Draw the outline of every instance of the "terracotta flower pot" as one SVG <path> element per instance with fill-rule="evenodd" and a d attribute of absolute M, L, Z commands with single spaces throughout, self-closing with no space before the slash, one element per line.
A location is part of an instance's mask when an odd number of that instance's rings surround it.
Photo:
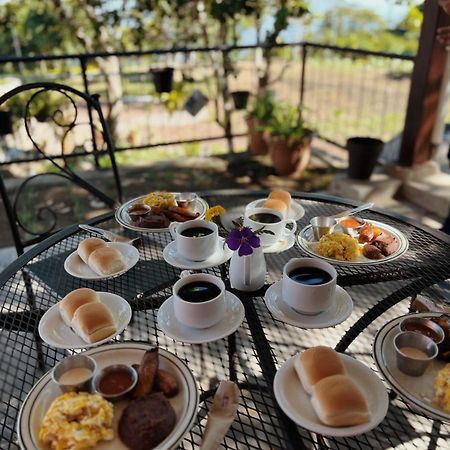
<path fill-rule="evenodd" d="M 308 165 L 311 155 L 311 136 L 305 136 L 304 138 L 291 142 L 287 139 L 283 137 L 273 136 L 268 137 L 269 150 L 273 166 L 277 175 L 284 176 L 289 176 L 297 178 L 300 178 Z"/>
<path fill-rule="evenodd" d="M 264 155 L 268 153 L 268 145 L 264 137 L 264 132 L 258 129 L 259 124 L 258 120 L 254 117 L 247 117 L 246 121 L 248 130 L 248 150 L 251 155 Z"/>

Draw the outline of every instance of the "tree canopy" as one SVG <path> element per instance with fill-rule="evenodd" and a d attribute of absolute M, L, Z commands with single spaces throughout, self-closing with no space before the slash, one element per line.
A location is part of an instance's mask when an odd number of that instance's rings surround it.
<path fill-rule="evenodd" d="M 377 51 L 396 53 L 416 53 L 418 41 L 422 19 L 422 13 L 419 7 L 411 6 L 403 19 L 393 27 L 389 27 L 387 23 L 374 10 L 365 8 L 355 8 L 342 6 L 329 11 L 322 18 L 318 33 L 311 33 L 307 36 L 309 40 L 318 40 L 326 44 Z"/>

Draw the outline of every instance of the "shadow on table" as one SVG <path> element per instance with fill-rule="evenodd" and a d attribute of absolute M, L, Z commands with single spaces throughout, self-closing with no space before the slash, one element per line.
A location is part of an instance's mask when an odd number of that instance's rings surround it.
<path fill-rule="evenodd" d="M 159 287 L 175 282 L 179 277 L 180 270 L 167 265 L 164 260 L 140 260 L 137 265 L 121 276 L 104 280 L 93 281 L 74 278 L 61 269 L 67 256 L 73 251 L 67 251 L 38 261 L 28 265 L 28 269 L 34 277 L 45 284 L 60 297 L 64 297 L 69 292 L 80 287 L 88 287 L 100 291 L 105 291 L 112 292 L 127 299 L 131 299 L 144 292 L 151 290 L 160 289 Z"/>
<path fill-rule="evenodd" d="M 389 409 L 385 418 L 379 426 L 370 432 L 365 434 L 349 438 L 323 438 L 328 448 L 335 449 L 352 448 L 365 449 L 369 450 L 374 448 L 381 449 L 390 449 L 405 445 L 409 442 L 416 441 L 422 437 L 426 437 L 427 447 L 429 440 L 429 431 L 424 431 L 422 433 L 418 431 L 419 427 L 424 429 L 423 424 L 414 423 L 415 419 L 419 421 L 423 416 L 418 415 L 413 418 L 406 416 L 409 410 L 405 408 L 400 408 L 390 403 Z M 426 428 L 430 427 L 427 424 Z M 412 443 L 410 445 L 417 445 Z"/>

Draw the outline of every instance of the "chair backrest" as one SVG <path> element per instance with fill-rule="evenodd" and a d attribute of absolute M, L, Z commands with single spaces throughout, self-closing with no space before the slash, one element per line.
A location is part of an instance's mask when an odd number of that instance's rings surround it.
<path fill-rule="evenodd" d="M 109 208 L 114 208 L 122 199 L 122 189 L 114 154 L 114 147 L 108 127 L 100 106 L 98 95 L 88 95 L 69 86 L 47 82 L 38 82 L 23 85 L 8 92 L 0 97 L 0 110 L 9 110 L 12 114 L 21 115 L 27 138 L 33 146 L 26 154 L 29 161 L 40 161 L 47 165 L 43 173 L 34 174 L 24 180 L 14 194 L 8 192 L 4 180 L 0 174 L 0 192 L 18 254 L 22 254 L 26 246 L 39 242 L 58 230 L 61 226 L 58 220 L 61 214 L 66 213 L 60 206 L 59 200 L 52 198 L 51 188 L 45 189 L 47 197 L 45 204 L 38 205 L 35 200 L 28 202 L 27 221 L 23 220 L 18 210 L 23 200 L 33 189 L 33 185 L 42 187 L 42 176 L 53 177 L 75 186 L 78 194 L 80 189 Z M 116 194 L 114 198 L 98 188 L 98 181 L 93 174 L 80 176 L 73 167 L 75 160 L 84 160 L 94 158 L 95 167 L 99 169 L 99 158 L 107 158 L 112 174 Z M 46 128 L 39 124 L 45 117 L 51 123 Z M 47 137 L 51 133 L 53 141 L 49 147 Z M 40 224 L 38 228 L 30 226 L 30 222 Z M 36 133 L 36 127 L 41 129 Z M 73 205 L 78 208 L 79 203 Z"/>

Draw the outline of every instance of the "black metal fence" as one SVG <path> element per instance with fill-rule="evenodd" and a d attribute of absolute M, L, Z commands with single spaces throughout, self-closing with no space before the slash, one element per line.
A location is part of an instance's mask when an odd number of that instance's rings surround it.
<path fill-rule="evenodd" d="M 228 147 L 238 151 L 245 149 L 246 141 L 242 137 L 246 135 L 245 111 L 235 109 L 231 101 L 222 102 L 213 69 L 225 53 L 233 63 L 233 72 L 227 77 L 230 91 L 250 91 L 251 95 L 257 92 L 258 77 L 263 69 L 262 47 L 249 45 L 205 48 L 179 48 L 163 50 L 0 58 L 1 89 L 7 89 L 5 81 L 13 76 L 13 82 L 20 83 L 42 80 L 55 81 L 73 86 L 91 94 L 98 93 L 107 110 L 106 76 L 122 88 L 121 99 L 123 107 L 118 125 L 120 138 L 116 143 L 116 152 L 124 152 L 123 161 L 134 151 L 151 149 L 160 158 L 184 155 L 190 156 L 225 152 Z M 348 136 L 367 135 L 381 138 L 387 141 L 393 139 L 403 127 L 414 56 L 358 50 L 303 42 L 277 45 L 270 74 L 272 81 L 270 87 L 278 100 L 303 105 L 305 116 L 321 137 L 342 146 Z M 3 140 L 4 157 L 0 164 L 5 165 L 32 159 L 18 127 L 12 135 Z M 158 95 L 153 84 L 150 69 L 167 66 L 174 67 L 175 88 L 172 94 Z M 193 117 L 181 107 L 194 92 L 199 92 L 208 99 L 203 109 Z M 117 71 L 103 72 L 95 62 L 100 59 L 106 60 L 116 57 L 121 61 Z M 231 122 L 227 128 L 219 124 L 226 110 L 231 111 Z"/>

